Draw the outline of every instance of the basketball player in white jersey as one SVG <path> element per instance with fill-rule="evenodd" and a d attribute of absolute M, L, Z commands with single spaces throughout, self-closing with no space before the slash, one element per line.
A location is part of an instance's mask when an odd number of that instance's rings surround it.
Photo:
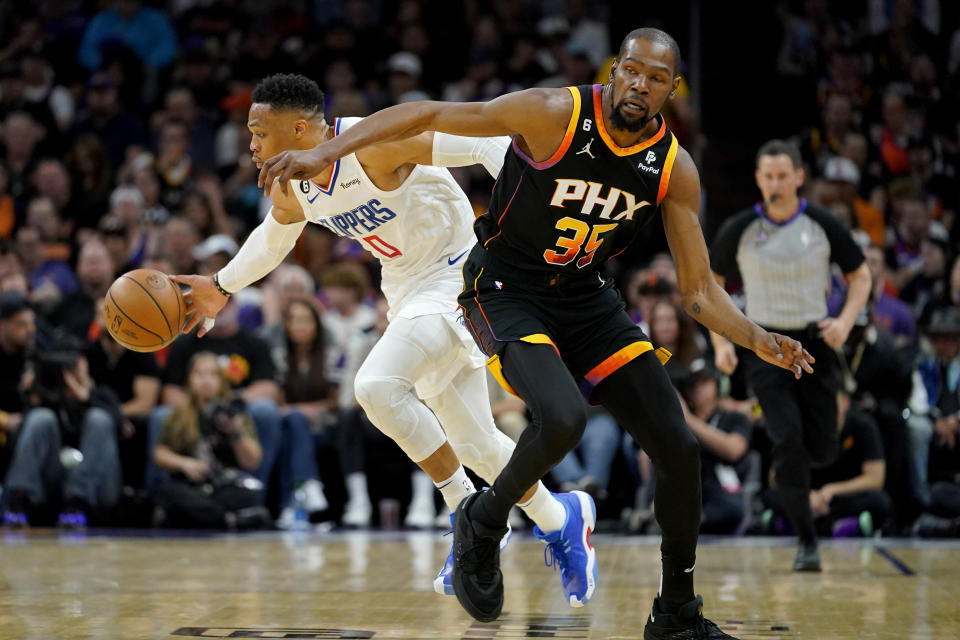
<path fill-rule="evenodd" d="M 389 306 L 389 326 L 360 368 L 354 381 L 356 398 L 373 424 L 390 437 L 432 478 L 452 512 L 474 488 L 459 460 L 491 483 L 510 458 L 516 445 L 495 427 L 488 400 L 483 357 L 462 324 L 456 299 L 462 288 L 461 263 L 474 244 L 472 207 L 446 167 L 482 163 L 496 179 L 510 138 L 480 139 L 427 133 L 417 137 L 373 147 L 344 157 L 317 177 L 290 184 L 289 196 L 272 189 L 272 209 L 228 264 L 213 277 L 175 276 L 174 280 L 192 287 L 185 297 L 193 312 L 183 332 L 202 324 L 198 334 L 202 337 L 231 294 L 261 279 L 283 261 L 308 221 L 321 225 L 338 235 L 355 239 L 382 262 L 382 289 Z M 316 83 L 300 75 L 276 74 L 265 79 L 254 89 L 248 124 L 252 137 L 250 148 L 257 166 L 283 150 L 309 149 L 354 125 L 361 118 L 338 118 L 330 125 L 323 119 L 324 97 Z M 588 539 L 595 522 L 595 507 L 587 494 L 561 502 L 539 482 L 522 497 L 519 505 L 537 525 L 537 535 L 555 531 L 576 532 L 550 544 L 551 559 L 559 566 L 566 601 L 580 607 L 592 597 L 596 584 L 596 557 Z M 453 553 L 433 583 L 436 592 L 452 594 Z"/>

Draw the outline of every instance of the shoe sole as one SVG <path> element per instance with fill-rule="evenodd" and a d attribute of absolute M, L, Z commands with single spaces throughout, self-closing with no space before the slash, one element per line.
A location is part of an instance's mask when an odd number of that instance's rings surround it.
<path fill-rule="evenodd" d="M 569 595 L 568 603 L 571 607 L 578 608 L 583 607 L 593 596 L 595 592 L 598 578 L 598 569 L 596 559 L 596 552 L 589 542 L 589 535 L 595 529 L 596 519 L 596 510 L 594 501 L 587 493 L 580 491 L 574 491 L 570 493 L 576 496 L 580 502 L 581 516 L 584 522 L 581 532 L 581 541 L 585 549 L 588 549 L 587 556 L 587 589 L 583 601 L 575 595 Z"/>

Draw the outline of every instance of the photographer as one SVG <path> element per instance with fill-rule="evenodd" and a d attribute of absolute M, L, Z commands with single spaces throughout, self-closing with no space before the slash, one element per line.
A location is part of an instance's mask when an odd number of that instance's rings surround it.
<path fill-rule="evenodd" d="M 89 511 L 113 507 L 119 498 L 121 486 L 120 465 L 117 444 L 117 431 L 121 421 L 118 401 L 110 389 L 96 386 L 90 376 L 87 360 L 70 340 L 38 355 L 33 363 L 33 379 L 25 395 L 30 408 L 23 418 L 7 477 L 6 488 L 10 495 L 4 522 L 13 526 L 28 526 L 30 516 L 44 508 L 63 504 L 57 525 L 66 528 L 85 528 Z M 62 447 L 79 449 L 79 453 L 65 449 L 66 455 L 61 452 Z"/>
<path fill-rule="evenodd" d="M 187 387 L 185 397 L 166 418 L 153 453 L 154 464 L 170 473 L 172 477 L 157 489 L 157 502 L 163 513 L 163 524 L 179 527 L 214 528 L 257 528 L 269 522 L 269 514 L 262 505 L 264 499 L 263 484 L 250 474 L 261 462 L 262 450 L 254 434 L 252 420 L 242 400 L 230 396 L 229 385 L 218 364 L 216 355 L 210 352 L 199 352 L 190 359 L 187 369 Z"/>

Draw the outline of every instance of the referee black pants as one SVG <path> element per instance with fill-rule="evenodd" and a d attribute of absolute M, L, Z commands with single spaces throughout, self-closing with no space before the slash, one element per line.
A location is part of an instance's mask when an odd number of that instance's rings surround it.
<path fill-rule="evenodd" d="M 745 352 L 748 380 L 762 409 L 766 428 L 773 444 L 772 455 L 777 491 L 786 513 L 801 543 L 813 542 L 816 536 L 809 500 L 811 466 L 826 466 L 835 460 L 838 450 L 838 413 L 836 396 L 839 389 L 839 376 L 835 353 L 820 337 L 814 324 L 809 329 L 798 331 L 769 329 L 800 341 L 816 359 L 813 375 L 805 374 L 797 381 L 791 372 L 764 362 L 751 352 Z"/>

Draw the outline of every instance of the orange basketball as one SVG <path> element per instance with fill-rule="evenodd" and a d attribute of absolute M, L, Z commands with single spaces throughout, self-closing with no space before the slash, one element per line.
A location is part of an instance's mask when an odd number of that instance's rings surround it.
<path fill-rule="evenodd" d="M 160 271 L 149 269 L 138 269 L 129 272 L 116 279 L 108 291 L 104 303 L 104 322 L 110 334 L 118 343 L 131 350 L 142 352 L 154 352 L 170 344 L 180 333 L 185 320 L 186 307 L 179 287 Z"/>

